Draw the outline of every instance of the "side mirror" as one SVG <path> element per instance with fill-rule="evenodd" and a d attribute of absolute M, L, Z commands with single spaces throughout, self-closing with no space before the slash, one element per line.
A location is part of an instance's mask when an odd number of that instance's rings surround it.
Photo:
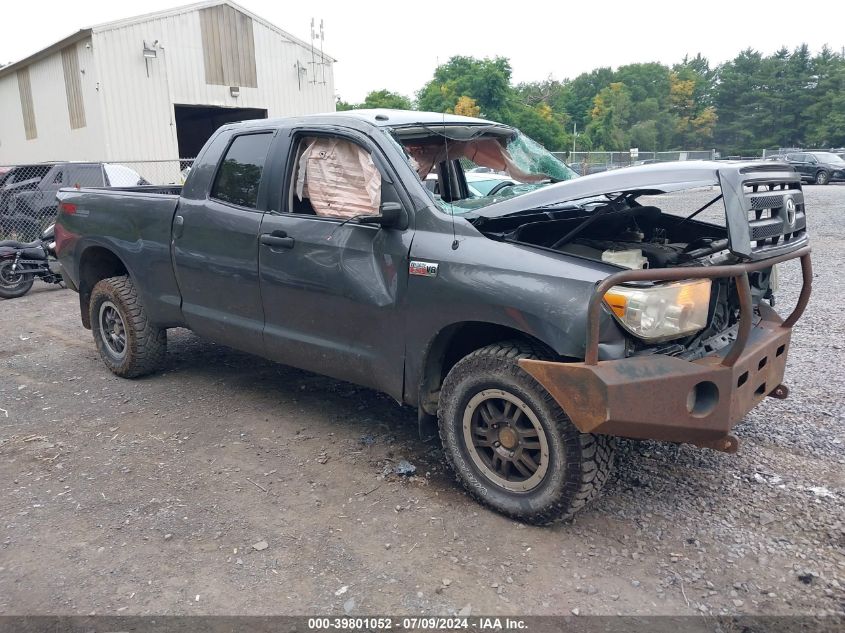
<path fill-rule="evenodd" d="M 392 228 L 403 229 L 407 228 L 408 222 L 407 215 L 402 205 L 396 202 L 386 202 L 381 205 L 379 215 L 361 217 L 358 221 L 361 224 L 377 224 L 384 228 Z"/>

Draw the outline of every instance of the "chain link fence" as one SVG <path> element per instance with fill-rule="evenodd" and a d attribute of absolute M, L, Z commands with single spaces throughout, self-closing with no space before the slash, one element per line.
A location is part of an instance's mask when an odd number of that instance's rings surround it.
<path fill-rule="evenodd" d="M 141 185 L 182 185 L 193 163 L 193 159 L 170 160 L 89 162 L 51 162 L 0 166 L 0 240 L 13 239 L 27 242 L 36 240 L 44 229 L 55 220 L 57 205 L 56 195 L 61 188 L 74 187 L 129 187 Z"/>
<path fill-rule="evenodd" d="M 641 151 L 634 153 L 628 151 L 553 152 L 555 156 L 565 161 L 574 170 L 581 175 L 585 175 L 602 172 L 619 168 L 661 162 L 696 160 L 715 160 L 718 156 L 716 150 L 674 151 L 653 152 Z"/>
<path fill-rule="evenodd" d="M 784 156 L 789 153 L 794 152 L 801 151 L 800 148 L 791 148 L 767 148 L 762 150 L 762 157 L 765 159 L 772 159 L 776 157 Z"/>

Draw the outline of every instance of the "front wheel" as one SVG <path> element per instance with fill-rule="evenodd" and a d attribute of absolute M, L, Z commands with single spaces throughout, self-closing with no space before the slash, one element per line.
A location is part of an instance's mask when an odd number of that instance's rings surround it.
<path fill-rule="evenodd" d="M 440 435 L 448 461 L 465 488 L 480 502 L 510 517 L 532 523 L 544 524 L 569 518 L 599 494 L 612 469 L 615 441 L 610 437 L 581 433 L 551 396 L 531 377 L 518 366 L 519 359 L 542 357 L 542 352 L 521 341 L 508 341 L 487 346 L 472 353 L 457 363 L 447 375 L 440 395 L 439 418 Z"/>
<path fill-rule="evenodd" d="M 815 184 L 820 185 L 827 185 L 829 182 L 830 176 L 828 172 L 824 171 L 819 171 L 816 175 L 815 180 Z"/>
<path fill-rule="evenodd" d="M 34 283 L 34 275 L 25 273 L 21 268 L 12 269 L 14 263 L 11 259 L 0 262 L 0 298 L 8 299 L 20 297 L 28 293 Z"/>
<path fill-rule="evenodd" d="M 151 373 L 162 364 L 166 350 L 166 331 L 151 324 L 131 279 L 125 275 L 102 280 L 95 285 L 91 294 L 89 313 L 92 332 L 102 360 L 111 371 L 121 377 L 132 378 Z"/>

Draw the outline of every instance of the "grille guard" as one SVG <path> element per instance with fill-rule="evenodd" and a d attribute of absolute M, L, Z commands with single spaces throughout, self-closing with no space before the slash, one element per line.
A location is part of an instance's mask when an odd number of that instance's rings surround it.
<path fill-rule="evenodd" d="M 730 452 L 736 451 L 739 442 L 728 433 L 734 425 L 766 396 L 785 398 L 789 392 L 782 384 L 792 327 L 805 311 L 811 293 L 812 271 L 809 245 L 789 253 L 768 259 L 727 266 L 688 268 L 628 270 L 611 275 L 598 284 L 589 304 L 584 362 L 570 363 L 523 359 L 518 364 L 548 391 L 581 432 L 690 443 Z M 599 329 L 604 295 L 613 285 L 633 281 L 666 281 L 728 277 L 735 279 L 740 303 L 740 315 L 736 338 L 729 348 L 693 361 L 659 354 L 599 362 Z M 761 321 L 753 328 L 754 311 L 748 275 L 781 262 L 800 257 L 803 282 L 797 305 L 784 321 L 766 303 L 759 306 Z"/>

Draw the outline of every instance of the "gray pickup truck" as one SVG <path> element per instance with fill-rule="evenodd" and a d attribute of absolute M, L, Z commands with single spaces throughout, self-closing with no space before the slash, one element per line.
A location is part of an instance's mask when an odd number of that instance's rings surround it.
<path fill-rule="evenodd" d="M 495 122 L 450 115 L 385 110 L 352 112 L 230 124 L 217 131 L 199 155 L 183 187 L 61 190 L 56 234 L 58 254 L 68 285 L 79 293 L 82 323 L 91 329 L 104 364 L 118 376 L 133 377 L 154 371 L 165 358 L 167 328 L 185 327 L 208 339 L 286 364 L 379 390 L 418 410 L 421 436 L 440 435 L 448 463 L 476 499 L 518 520 L 541 523 L 567 518 L 597 495 L 611 470 L 616 436 L 690 443 L 732 453 L 738 445 L 730 429 L 766 396 L 787 397 L 783 379 L 791 331 L 809 299 L 811 272 L 801 176 L 785 164 L 701 162 L 655 164 L 581 177 L 517 130 Z M 800 258 L 804 282 L 796 308 L 784 321 L 773 311 L 773 265 Z M 708 192 L 705 206 L 671 213 L 657 205 L 684 189 Z M 692 216 L 717 203 L 725 222 L 706 223 Z"/>

